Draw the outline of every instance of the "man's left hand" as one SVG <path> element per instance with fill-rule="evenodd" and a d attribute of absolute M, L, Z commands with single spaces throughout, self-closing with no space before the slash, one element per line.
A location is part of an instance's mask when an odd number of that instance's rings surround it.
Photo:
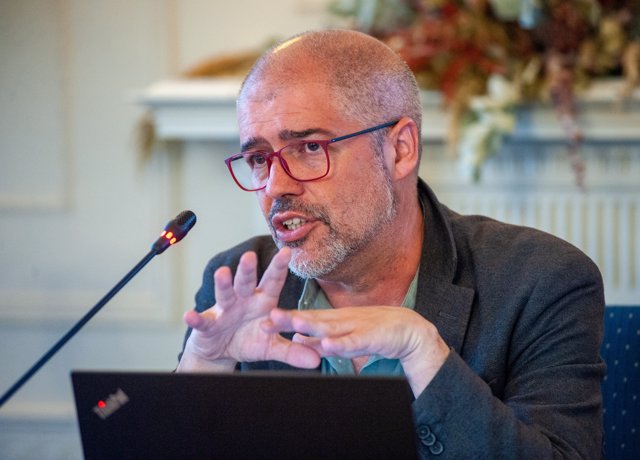
<path fill-rule="evenodd" d="M 411 309 L 393 306 L 367 306 L 365 307 L 346 307 L 324 310 L 289 310 L 275 309 L 271 311 L 269 319 L 262 323 L 262 329 L 271 332 L 297 332 L 292 340 L 312 348 L 322 356 L 339 356 L 345 358 L 353 358 L 376 354 L 389 359 L 399 359 L 416 398 L 420 394 L 436 374 L 449 355 L 449 348 L 440 336 L 435 326 Z"/>

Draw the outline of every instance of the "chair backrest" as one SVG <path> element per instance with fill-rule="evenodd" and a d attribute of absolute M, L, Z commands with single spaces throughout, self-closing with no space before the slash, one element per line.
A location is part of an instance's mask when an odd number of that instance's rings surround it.
<path fill-rule="evenodd" d="M 607 459 L 613 460 L 636 459 L 640 458 L 640 306 L 620 307 L 608 306 L 605 310 L 605 329 L 602 354 L 607 366 L 607 373 L 602 386 L 604 406 L 604 450 Z"/>

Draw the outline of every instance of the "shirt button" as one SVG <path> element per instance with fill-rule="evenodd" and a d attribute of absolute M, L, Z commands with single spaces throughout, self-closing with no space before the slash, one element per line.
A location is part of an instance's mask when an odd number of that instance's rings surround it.
<path fill-rule="evenodd" d="M 439 455 L 444 451 L 444 447 L 441 442 L 438 441 L 429 447 L 430 452 L 434 455 Z"/>

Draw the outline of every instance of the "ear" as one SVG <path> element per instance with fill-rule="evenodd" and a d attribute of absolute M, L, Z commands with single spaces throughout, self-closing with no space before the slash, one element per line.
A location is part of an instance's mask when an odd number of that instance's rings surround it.
<path fill-rule="evenodd" d="M 399 180 L 411 175 L 417 171 L 419 160 L 420 145 L 421 139 L 419 139 L 418 128 L 415 121 L 408 117 L 403 117 L 394 125 L 389 134 L 389 139 L 391 143 L 391 155 L 388 159 L 388 166 L 392 172 L 395 180 Z"/>

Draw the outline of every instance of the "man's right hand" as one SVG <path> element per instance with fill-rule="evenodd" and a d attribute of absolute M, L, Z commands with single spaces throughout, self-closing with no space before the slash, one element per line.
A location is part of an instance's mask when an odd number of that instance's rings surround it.
<path fill-rule="evenodd" d="M 232 371 L 237 362 L 278 360 L 296 367 L 315 368 L 320 364 L 320 357 L 316 351 L 299 343 L 292 342 L 275 333 L 263 331 L 260 325 L 269 318 L 270 311 L 277 307 L 277 302 L 288 272 L 288 264 L 291 256 L 290 249 L 285 247 L 275 255 L 259 283 L 257 283 L 257 255 L 250 251 L 241 256 L 234 280 L 229 267 L 221 267 L 214 274 L 216 305 L 203 312 L 189 311 L 184 316 L 185 322 L 192 330 L 177 370 L 178 372 L 193 371 Z"/>

